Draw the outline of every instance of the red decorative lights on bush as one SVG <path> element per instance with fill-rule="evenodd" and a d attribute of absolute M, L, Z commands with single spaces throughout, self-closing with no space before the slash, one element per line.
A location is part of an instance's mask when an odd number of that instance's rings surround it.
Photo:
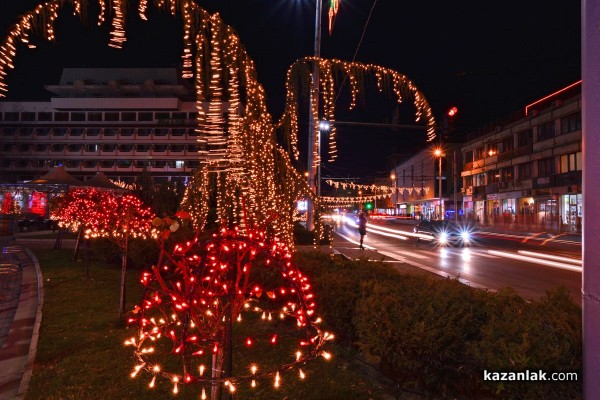
<path fill-rule="evenodd" d="M 177 392 L 179 384 L 204 384 L 214 390 L 215 385 L 232 391 L 245 381 L 253 388 L 262 380 L 270 379 L 275 387 L 279 387 L 282 373 L 295 368 L 318 356 L 331 357 L 323 348 L 325 342 L 334 336 L 319 329 L 320 319 L 315 317 L 315 304 L 308 279 L 291 263 L 291 255 L 286 246 L 277 240 L 267 241 L 262 231 L 242 235 L 236 230 L 223 229 L 208 240 L 177 244 L 171 255 L 163 250 L 158 264 L 142 274 L 141 282 L 146 288 L 145 294 L 129 322 L 138 324 L 138 334 L 125 342 L 133 347 L 137 364 L 131 374 L 133 378 L 143 370 L 150 374 L 149 387 L 157 385 L 157 377 L 168 379 L 173 385 L 173 392 Z M 271 352 L 281 357 L 282 349 L 291 355 L 277 367 L 267 368 L 259 366 L 257 360 Z M 245 373 L 232 374 L 232 354 L 236 354 L 236 361 L 249 363 Z M 303 380 L 306 374 L 298 368 L 298 376 Z"/>

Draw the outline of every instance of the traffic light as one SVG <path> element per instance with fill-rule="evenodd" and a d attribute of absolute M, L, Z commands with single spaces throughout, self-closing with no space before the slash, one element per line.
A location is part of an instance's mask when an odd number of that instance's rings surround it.
<path fill-rule="evenodd" d="M 367 210 L 372 210 L 374 206 L 373 203 L 374 202 L 368 202 L 364 204 L 364 208 Z"/>

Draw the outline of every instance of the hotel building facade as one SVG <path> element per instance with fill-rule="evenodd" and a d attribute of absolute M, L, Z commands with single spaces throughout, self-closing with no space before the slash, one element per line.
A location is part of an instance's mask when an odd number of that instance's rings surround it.
<path fill-rule="evenodd" d="M 187 86 L 180 78 L 176 68 L 105 68 L 74 69 L 65 68 L 58 85 L 49 85 L 45 88 L 53 94 L 49 101 L 29 102 L 0 101 L 0 183 L 21 183 L 39 178 L 55 166 L 63 165 L 68 173 L 84 181 L 101 172 L 113 179 L 131 183 L 145 168 L 157 181 L 176 180 L 186 181 L 199 166 L 199 146 L 195 129 L 197 114 L 193 88 Z"/>

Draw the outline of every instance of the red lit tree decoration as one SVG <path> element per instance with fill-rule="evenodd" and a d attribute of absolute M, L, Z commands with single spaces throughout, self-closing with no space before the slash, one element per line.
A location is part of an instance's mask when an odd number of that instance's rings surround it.
<path fill-rule="evenodd" d="M 101 199 L 90 219 L 90 223 L 85 232 L 86 238 L 104 237 L 115 243 L 122 251 L 122 263 L 120 287 L 119 317 L 123 317 L 125 312 L 126 290 L 125 282 L 127 265 L 128 243 L 131 238 L 150 238 L 153 234 L 152 220 L 156 217 L 149 207 L 144 205 L 140 199 L 133 195 L 119 195 L 112 192 L 102 192 Z"/>
<path fill-rule="evenodd" d="M 29 202 L 29 206 L 30 212 L 41 217 L 45 217 L 46 215 L 47 195 L 42 192 L 33 192 Z"/>
<path fill-rule="evenodd" d="M 86 238 L 105 237 L 112 241 L 122 250 L 122 265 L 120 289 L 120 297 L 119 316 L 123 317 L 126 297 L 125 288 L 125 282 L 127 263 L 128 243 L 130 239 L 139 237 L 147 238 L 152 236 L 152 221 L 155 216 L 147 206 L 138 198 L 132 195 L 121 195 L 108 191 L 103 191 L 87 188 L 89 189 L 75 189 L 68 192 L 58 201 L 52 213 L 52 218 L 59 220 L 59 226 L 75 231 L 83 230 Z"/>
<path fill-rule="evenodd" d="M 267 240 L 261 231 L 242 235 L 236 230 L 223 229 L 208 240 L 176 245 L 172 254 L 162 251 L 158 265 L 142 275 L 141 283 L 146 286 L 145 295 L 129 322 L 138 324 L 138 334 L 125 343 L 135 347 L 134 352 L 137 364 L 130 376 L 135 377 L 142 371 L 149 373 L 149 385 L 152 389 L 161 377 L 171 381 L 174 393 L 179 392 L 179 385 L 198 384 L 202 386 L 201 398 L 206 398 L 207 387 L 213 399 L 219 398 L 221 388 L 233 392 L 244 382 L 253 387 L 268 379 L 278 388 L 284 372 L 297 368 L 301 380 L 305 375 L 300 366 L 316 356 L 331 357 L 323 348 L 325 341 L 334 337 L 318 327 L 320 319 L 315 316 L 315 302 L 308 279 L 291 263 L 291 254 L 284 244 L 276 240 Z M 289 359 L 282 359 L 282 364 L 270 370 L 264 369 L 258 364 L 259 358 L 270 351 L 275 351 L 280 355 L 289 353 Z M 233 353 L 248 365 L 233 369 Z M 297 347 L 291 349 L 283 348 L 293 345 Z"/>
<path fill-rule="evenodd" d="M 6 215 L 13 214 L 14 212 L 14 201 L 11 193 L 7 191 L 4 195 L 4 198 L 2 202 L 2 206 L 0 210 L 0 214 Z"/>

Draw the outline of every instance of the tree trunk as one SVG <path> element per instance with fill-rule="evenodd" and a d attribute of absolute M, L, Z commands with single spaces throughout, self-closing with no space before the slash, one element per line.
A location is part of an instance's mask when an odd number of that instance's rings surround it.
<path fill-rule="evenodd" d="M 62 248 L 62 235 L 63 229 L 61 228 L 59 228 L 56 240 L 54 245 L 54 249 L 57 250 Z"/>
<path fill-rule="evenodd" d="M 72 261 L 76 261 L 78 253 L 81 243 L 83 235 L 83 227 L 80 227 L 78 231 L 78 235 L 77 237 L 76 244 L 73 256 Z"/>
<path fill-rule="evenodd" d="M 122 319 L 125 313 L 126 291 L 126 274 L 127 262 L 128 242 L 128 238 L 125 238 L 125 242 L 124 246 L 122 250 L 122 268 L 121 272 L 120 293 L 119 319 Z"/>
<path fill-rule="evenodd" d="M 212 376 L 213 381 L 211 385 L 211 400 L 221 400 L 221 395 L 222 387 L 221 383 L 217 381 L 222 377 L 223 368 L 224 360 L 224 355 L 223 348 L 219 346 L 217 353 L 212 356 Z"/>

